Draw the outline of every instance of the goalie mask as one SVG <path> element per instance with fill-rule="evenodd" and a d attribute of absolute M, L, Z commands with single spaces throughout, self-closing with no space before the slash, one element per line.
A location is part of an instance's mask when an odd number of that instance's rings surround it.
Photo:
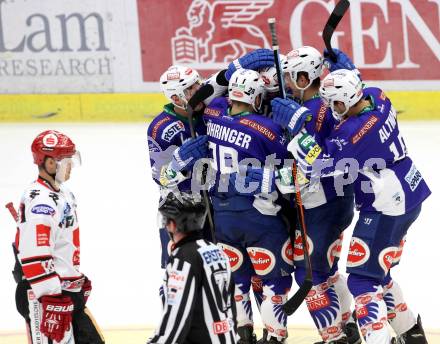
<path fill-rule="evenodd" d="M 253 109 L 257 112 L 260 110 L 262 104 L 262 100 L 264 92 L 264 81 L 260 78 L 260 74 L 256 71 L 245 69 L 239 69 L 233 73 L 231 77 L 229 82 L 228 91 L 229 99 L 251 105 Z M 257 99 L 260 94 L 261 99 L 257 107 L 256 103 Z"/>
<path fill-rule="evenodd" d="M 172 219 L 176 224 L 177 231 L 184 233 L 201 230 L 203 227 L 207 213 L 207 210 L 205 204 L 200 196 L 196 198 L 196 195 L 180 194 L 177 196 L 173 193 L 169 193 L 166 197 L 159 209 L 159 211 L 162 216 L 164 228 Z"/>
<path fill-rule="evenodd" d="M 161 89 L 165 96 L 176 106 L 185 110 L 186 110 L 187 103 L 192 95 L 189 89 L 195 84 L 201 85 L 202 81 L 198 72 L 192 68 L 175 65 L 169 67 L 167 71 L 161 75 L 160 79 L 160 83 Z M 178 105 L 175 102 L 171 97 L 176 96 L 183 102 L 184 106 Z"/>

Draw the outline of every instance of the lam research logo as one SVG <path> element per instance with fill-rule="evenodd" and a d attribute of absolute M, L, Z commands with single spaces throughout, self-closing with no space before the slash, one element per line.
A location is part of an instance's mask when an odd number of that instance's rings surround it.
<path fill-rule="evenodd" d="M 274 4 L 274 0 L 193 0 L 186 14 L 188 25 L 178 28 L 172 40 L 172 52 L 173 64 L 185 64 L 197 69 L 213 69 L 224 68 L 225 63 L 229 62 L 252 50 L 263 47 L 269 48 L 268 40 L 260 28 L 253 24 L 254 19 Z"/>

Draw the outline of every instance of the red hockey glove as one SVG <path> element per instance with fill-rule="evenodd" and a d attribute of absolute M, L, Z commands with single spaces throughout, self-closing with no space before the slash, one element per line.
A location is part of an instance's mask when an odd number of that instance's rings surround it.
<path fill-rule="evenodd" d="M 72 322 L 72 313 L 74 309 L 74 306 L 70 297 L 61 295 L 59 296 L 42 296 L 40 300 L 43 312 L 42 316 L 42 320 L 40 328 L 41 332 L 46 336 L 51 339 L 59 342 L 63 339 L 65 332 L 69 330 Z"/>
<path fill-rule="evenodd" d="M 92 289 L 92 284 L 90 280 L 86 277 L 86 279 L 83 285 L 82 290 L 84 297 L 84 304 L 86 304 L 89 297 L 91 293 Z"/>

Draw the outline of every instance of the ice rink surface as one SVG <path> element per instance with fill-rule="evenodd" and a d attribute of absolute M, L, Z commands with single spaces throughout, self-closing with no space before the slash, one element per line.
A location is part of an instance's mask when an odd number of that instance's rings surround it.
<path fill-rule="evenodd" d="M 0 315 L 0 332 L 23 330 L 23 321 L 15 309 L 14 295 L 16 286 L 11 274 L 14 261 L 11 246 L 15 233 L 15 224 L 3 205 L 12 200 L 17 207 L 23 189 L 37 177 L 37 168 L 32 162 L 30 147 L 33 138 L 44 129 L 55 129 L 63 132 L 73 139 L 82 155 L 83 165 L 72 172 L 72 180 L 67 183 L 78 199 L 78 213 L 81 232 L 81 259 L 82 271 L 89 276 L 93 283 L 93 291 L 89 301 L 89 306 L 102 328 L 155 326 L 159 318 L 161 309 L 158 292 L 162 277 L 160 266 L 160 245 L 156 222 L 158 192 L 157 187 L 150 179 L 147 149 L 146 124 L 1 124 L 0 129 L 0 281 L 1 310 Z M 438 314 L 440 303 L 437 291 L 440 280 L 439 273 L 440 251 L 440 183 L 439 173 L 440 162 L 437 156 L 440 146 L 440 122 L 402 122 L 400 127 L 411 156 L 433 192 L 425 203 L 419 218 L 409 231 L 401 263 L 393 272 L 393 276 L 402 286 L 409 306 L 421 314 L 425 328 L 440 329 Z M 304 304 L 289 320 L 289 326 L 313 326 Z M 352 225 L 346 232 L 340 267 L 344 272 L 347 247 L 352 230 Z M 256 314 L 256 323 L 261 324 Z"/>

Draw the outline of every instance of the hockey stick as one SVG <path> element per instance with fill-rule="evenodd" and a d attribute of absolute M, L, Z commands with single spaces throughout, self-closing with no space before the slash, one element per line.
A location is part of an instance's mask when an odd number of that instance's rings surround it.
<path fill-rule="evenodd" d="M 307 243 L 307 236 L 301 197 L 299 185 L 297 178 L 297 169 L 295 161 L 293 161 L 292 172 L 295 188 L 296 218 L 297 226 L 301 234 L 304 256 L 306 267 L 306 275 L 304 281 L 296 292 L 283 306 L 283 308 L 287 315 L 293 314 L 305 299 L 313 284 L 312 281 L 312 268 L 310 260 L 309 249 Z M 284 86 L 284 78 L 281 72 L 281 67 L 280 65 L 278 40 L 275 25 L 276 21 L 275 18 L 269 18 L 268 22 L 272 40 L 272 47 L 274 54 L 275 65 L 276 69 L 280 92 L 280 97 L 284 99 L 286 98 L 286 94 Z M 294 229 L 289 228 L 291 240 L 292 250 L 294 250 L 294 244 L 295 232 L 290 232 Z"/>
<path fill-rule="evenodd" d="M 187 110 L 190 129 L 192 139 L 196 137 L 193 120 L 194 110 L 198 105 L 206 99 L 210 97 L 214 92 L 214 88 L 209 84 L 205 84 L 197 91 L 195 93 L 188 102 Z M 214 223 L 211 211 L 209 199 L 208 195 L 207 190 L 203 189 L 202 194 L 207 211 L 207 215 L 209 224 L 212 242 L 217 245 L 217 241 L 215 237 Z M 202 183 L 205 184 L 206 182 L 206 175 L 207 171 L 204 167 L 202 174 Z"/>
<path fill-rule="evenodd" d="M 332 61 L 336 62 L 336 56 L 332 48 L 331 43 L 331 39 L 336 28 L 344 15 L 350 6 L 350 2 L 347 0 L 340 0 L 335 7 L 330 16 L 324 28 L 322 36 L 326 47 L 330 57 Z"/>

